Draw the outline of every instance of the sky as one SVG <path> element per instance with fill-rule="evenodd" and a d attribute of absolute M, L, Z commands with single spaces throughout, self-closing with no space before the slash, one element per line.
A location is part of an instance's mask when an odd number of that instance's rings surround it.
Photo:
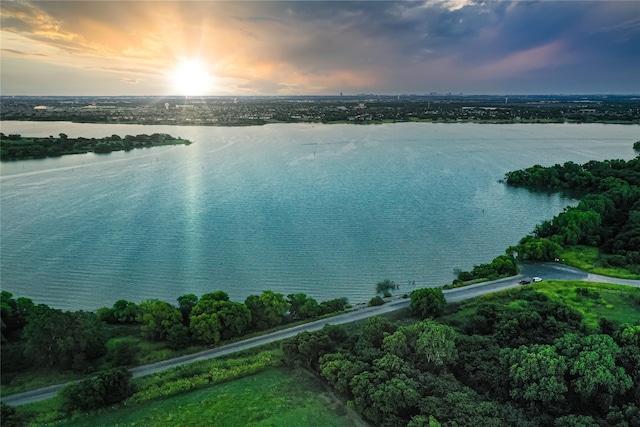
<path fill-rule="evenodd" d="M 397 94 L 459 93 L 475 94 L 640 94 L 640 0 L 556 1 L 446 0 L 406 1 L 128 1 L 23 1 L 1 0 L 0 5 L 0 91 L 2 95 L 92 96 L 203 95 L 217 96 Z"/>

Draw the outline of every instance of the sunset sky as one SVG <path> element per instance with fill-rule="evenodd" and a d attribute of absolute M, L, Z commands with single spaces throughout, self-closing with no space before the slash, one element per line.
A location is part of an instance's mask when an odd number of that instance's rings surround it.
<path fill-rule="evenodd" d="M 337 1 L 21 1 L 1 0 L 1 95 L 326 95 L 367 93 L 388 94 L 447 92 L 471 94 L 559 94 L 640 93 L 640 1 L 561 1 L 435 0 L 402 2 L 380 1 L 351 2 Z"/>

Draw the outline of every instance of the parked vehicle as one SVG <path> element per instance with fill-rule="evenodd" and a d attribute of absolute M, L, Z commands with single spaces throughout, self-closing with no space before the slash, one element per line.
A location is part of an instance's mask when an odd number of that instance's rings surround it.
<path fill-rule="evenodd" d="M 542 280 L 542 278 L 538 277 L 533 277 L 532 280 L 533 283 L 541 282 Z"/>

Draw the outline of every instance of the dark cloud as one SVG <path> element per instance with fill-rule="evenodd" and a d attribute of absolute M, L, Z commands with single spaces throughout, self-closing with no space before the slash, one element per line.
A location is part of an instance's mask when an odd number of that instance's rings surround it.
<path fill-rule="evenodd" d="M 237 79 L 236 88 L 251 92 L 269 94 L 328 90 L 351 85 L 361 91 L 378 92 L 415 92 L 434 91 L 496 92 L 498 87 L 521 87 L 540 92 L 552 92 L 568 87 L 603 87 L 603 81 L 616 79 L 615 86 L 630 91 L 640 91 L 636 75 L 640 67 L 640 3 L 635 1 L 536 1 L 427 0 L 423 1 L 279 1 L 202 2 L 86 1 L 1 2 L 3 30 L 61 50 L 73 56 L 112 56 L 121 60 L 132 58 L 168 65 L 177 57 L 206 52 L 226 66 L 218 71 L 221 77 Z M 153 66 L 146 64 L 108 68 L 102 64 L 94 70 L 135 75 L 148 75 Z M 6 54 L 19 55 L 29 51 L 22 46 L 7 46 Z M 360 84 L 372 85 L 367 91 Z"/>

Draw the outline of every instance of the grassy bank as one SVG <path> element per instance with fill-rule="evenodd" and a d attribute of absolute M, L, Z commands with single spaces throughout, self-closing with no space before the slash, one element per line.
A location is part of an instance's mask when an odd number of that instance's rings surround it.
<path fill-rule="evenodd" d="M 608 257 L 600 252 L 598 248 L 588 246 L 577 245 L 567 247 L 558 255 L 564 264 L 592 273 L 612 277 L 627 279 L 640 279 L 640 274 L 636 274 L 624 268 L 615 267 L 608 264 Z"/>

